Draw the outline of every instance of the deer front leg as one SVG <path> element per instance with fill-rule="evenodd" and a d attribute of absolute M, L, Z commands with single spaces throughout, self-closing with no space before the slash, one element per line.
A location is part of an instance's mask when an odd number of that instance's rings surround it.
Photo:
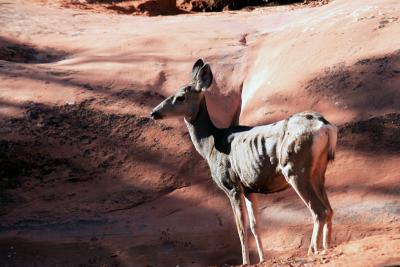
<path fill-rule="evenodd" d="M 242 193 L 238 190 L 234 189 L 232 189 L 228 194 L 233 211 L 239 237 L 241 243 L 242 253 L 243 265 L 248 264 L 250 263 L 249 258 L 249 254 L 247 238 L 247 228 L 243 210 L 243 197 Z"/>

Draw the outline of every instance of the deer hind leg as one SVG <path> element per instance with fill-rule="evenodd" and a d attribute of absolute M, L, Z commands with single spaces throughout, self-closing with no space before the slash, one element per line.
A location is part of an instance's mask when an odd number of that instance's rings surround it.
<path fill-rule="evenodd" d="M 241 241 L 242 254 L 243 264 L 248 264 L 250 263 L 249 258 L 249 252 L 247 238 L 247 228 L 246 221 L 245 219 L 243 209 L 244 209 L 242 197 L 243 199 L 243 197 L 242 193 L 238 190 L 234 189 L 232 189 L 228 194 L 233 211 L 237 229 L 239 235 L 240 243 Z"/>
<path fill-rule="evenodd" d="M 256 197 L 254 193 L 247 193 L 249 194 L 245 194 L 245 201 L 251 230 L 256 242 L 258 254 L 259 256 L 260 262 L 264 262 L 263 248 L 258 229 L 258 211 L 257 206 Z"/>
<path fill-rule="evenodd" d="M 323 247 L 325 251 L 325 252 L 330 248 L 332 236 L 332 225 L 333 211 L 331 207 L 328 199 L 326 193 L 325 188 L 324 190 L 324 195 L 325 203 L 327 203 L 328 207 L 328 211 L 326 221 L 324 225 L 323 232 Z"/>
<path fill-rule="evenodd" d="M 318 158 L 319 159 L 314 166 L 314 169 L 312 175 L 313 181 L 312 183 L 314 190 L 317 194 L 319 198 L 324 205 L 326 209 L 326 220 L 323 226 L 323 247 L 325 254 L 329 248 L 331 240 L 332 230 L 332 225 L 333 211 L 330 204 L 325 188 L 325 174 L 328 162 L 327 157 L 328 152 L 326 148 L 321 154 Z"/>
<path fill-rule="evenodd" d="M 332 229 L 332 223 L 333 211 L 329 202 L 325 188 L 325 173 L 327 168 L 329 155 L 328 155 L 330 147 L 329 146 L 329 140 L 326 135 L 324 135 L 321 131 L 313 137 L 312 154 L 312 162 L 313 160 L 311 175 L 311 186 L 323 204 L 325 208 L 325 221 L 323 224 L 323 245 L 324 253 L 326 253 L 329 247 L 331 241 Z"/>
<path fill-rule="evenodd" d="M 323 229 L 328 213 L 328 209 L 320 198 L 312 185 L 311 178 L 307 171 L 303 170 L 295 171 L 290 162 L 282 169 L 282 172 L 288 182 L 293 188 L 308 208 L 313 218 L 313 230 L 308 254 L 318 253 L 318 248 L 321 242 L 321 238 Z"/>
<path fill-rule="evenodd" d="M 332 231 L 332 227 L 333 209 L 332 209 L 325 189 L 324 184 L 320 184 L 320 197 L 322 201 L 323 201 L 327 211 L 326 212 L 326 219 L 325 223 L 323 227 L 323 248 L 326 253 L 328 249 L 329 249 L 331 241 Z"/>

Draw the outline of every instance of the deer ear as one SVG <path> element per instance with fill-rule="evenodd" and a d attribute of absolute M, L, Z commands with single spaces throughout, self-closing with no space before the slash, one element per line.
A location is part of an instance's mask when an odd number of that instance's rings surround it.
<path fill-rule="evenodd" d="M 209 64 L 205 64 L 199 71 L 196 78 L 196 90 L 199 91 L 205 91 L 209 88 L 212 83 L 213 79 L 213 75 Z"/>
<path fill-rule="evenodd" d="M 192 70 L 192 79 L 195 80 L 196 80 L 197 75 L 200 70 L 204 65 L 205 64 L 202 58 L 199 58 L 194 64 Z"/>

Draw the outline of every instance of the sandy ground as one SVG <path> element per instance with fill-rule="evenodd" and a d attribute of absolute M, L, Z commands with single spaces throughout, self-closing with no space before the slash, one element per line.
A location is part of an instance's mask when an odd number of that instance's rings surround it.
<path fill-rule="evenodd" d="M 141 17 L 97 13 L 22 0 L 0 2 L 0 266 L 212 266 L 237 265 L 241 263 L 240 247 L 228 201 L 211 181 L 207 167 L 194 150 L 182 121 L 173 120 L 154 123 L 146 116 L 154 106 L 188 80 L 192 64 L 200 56 L 210 61 L 216 81 L 206 98 L 214 121 L 220 128 L 236 122 L 251 125 L 268 123 L 305 109 L 320 111 L 340 128 L 337 159 L 327 170 L 327 189 L 334 211 L 334 247 L 328 256 L 305 257 L 311 232 L 311 216 L 292 190 L 259 198 L 262 237 L 268 262 L 259 266 L 392 266 L 400 263 L 400 166 L 400 38 L 400 4 L 397 0 L 353 1 L 337 0 L 321 7 L 290 10 L 262 8 L 247 12 L 227 12 L 215 14 L 189 14 L 161 17 Z M 253 243 L 251 256 L 253 264 L 257 260 Z"/>

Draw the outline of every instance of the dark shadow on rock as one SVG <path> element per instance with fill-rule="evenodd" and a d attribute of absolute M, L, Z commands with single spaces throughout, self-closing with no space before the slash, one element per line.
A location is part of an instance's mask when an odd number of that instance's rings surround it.
<path fill-rule="evenodd" d="M 41 48 L 35 46 L 31 44 L 24 43 L 20 43 L 19 41 L 8 39 L 9 38 L 0 37 L 0 60 L 2 60 L 19 63 L 33 63 L 37 64 L 42 63 L 49 63 L 56 62 L 62 60 L 66 58 L 68 54 L 64 51 L 60 51 L 52 48 L 47 47 Z"/>
<path fill-rule="evenodd" d="M 129 6 L 125 7 L 116 5 L 109 5 L 111 6 L 107 6 L 107 10 L 108 9 L 112 10 L 120 14 L 131 14 L 139 12 L 140 10 L 133 6 Z"/>
<path fill-rule="evenodd" d="M 258 6 L 272 6 L 287 5 L 296 3 L 303 2 L 303 0 L 280 0 L 274 1 L 252 0 L 183 0 L 181 5 L 192 11 L 213 12 L 219 12 L 225 10 L 239 10 L 247 7 L 251 9 Z"/>
<path fill-rule="evenodd" d="M 58 242 L 54 242 L 34 241 L 22 238 L 10 238 L 6 239 L 0 240 L 0 250 L 3 252 L 0 256 L 0 263 L 4 266 L 13 266 L 17 267 L 30 266 L 41 266 L 45 267 L 50 266 L 58 266 L 62 267 L 71 266 L 89 267 L 102 266 L 129 267 L 130 266 L 119 258 L 119 251 L 114 251 L 109 248 L 103 246 L 94 240 L 91 242 L 70 242 L 66 243 Z"/>
<path fill-rule="evenodd" d="M 397 87 L 400 83 L 400 50 L 391 53 L 363 59 L 360 60 L 353 65 L 349 66 L 344 63 L 338 64 L 325 69 L 324 73 L 309 81 L 304 89 L 317 101 L 323 98 L 327 99 L 340 108 L 355 112 L 362 119 L 368 118 L 370 112 L 385 112 L 385 110 L 398 110 L 400 106 L 400 92 Z"/>
<path fill-rule="evenodd" d="M 172 0 L 143 0 L 139 1 L 123 0 L 80 0 L 82 1 L 77 1 L 66 4 L 63 6 L 68 7 L 73 6 L 84 9 L 89 9 L 96 5 L 106 10 L 112 11 L 121 14 L 129 15 L 130 14 L 145 14 L 151 16 L 166 15 L 173 15 L 184 14 L 189 13 L 176 7 L 176 1 Z"/>
<path fill-rule="evenodd" d="M 338 141 L 339 149 L 352 150 L 373 154 L 400 155 L 400 113 L 391 113 L 381 116 L 373 117 L 369 119 L 355 122 L 350 122 L 340 126 L 339 128 Z"/>
<path fill-rule="evenodd" d="M 18 187 L 28 179 L 36 179 L 43 183 L 54 183 L 58 180 L 68 183 L 84 182 L 95 179 L 99 180 L 117 175 L 117 170 L 126 168 L 130 165 L 134 166 L 136 161 L 151 161 L 160 169 L 170 169 L 170 173 L 163 176 L 162 187 L 156 188 L 151 192 L 132 191 L 132 198 L 122 202 L 138 205 L 144 201 L 148 201 L 182 186 L 187 185 L 187 181 L 175 176 L 171 170 L 175 164 L 178 171 L 180 160 L 184 160 L 185 155 L 179 156 L 171 160 L 172 151 L 162 153 L 162 144 L 155 138 L 151 149 L 141 142 L 148 138 L 146 130 L 150 128 L 157 132 L 174 130 L 168 126 L 156 125 L 150 118 L 131 115 L 122 115 L 108 114 L 94 110 L 89 107 L 91 100 L 87 100 L 79 104 L 50 107 L 42 104 L 30 103 L 25 105 L 26 113 L 25 118 L 15 118 L 5 122 L 7 131 L 3 132 L 0 142 L 0 161 L 1 189 L 5 189 Z M 114 173 L 107 173 L 111 168 Z"/>

